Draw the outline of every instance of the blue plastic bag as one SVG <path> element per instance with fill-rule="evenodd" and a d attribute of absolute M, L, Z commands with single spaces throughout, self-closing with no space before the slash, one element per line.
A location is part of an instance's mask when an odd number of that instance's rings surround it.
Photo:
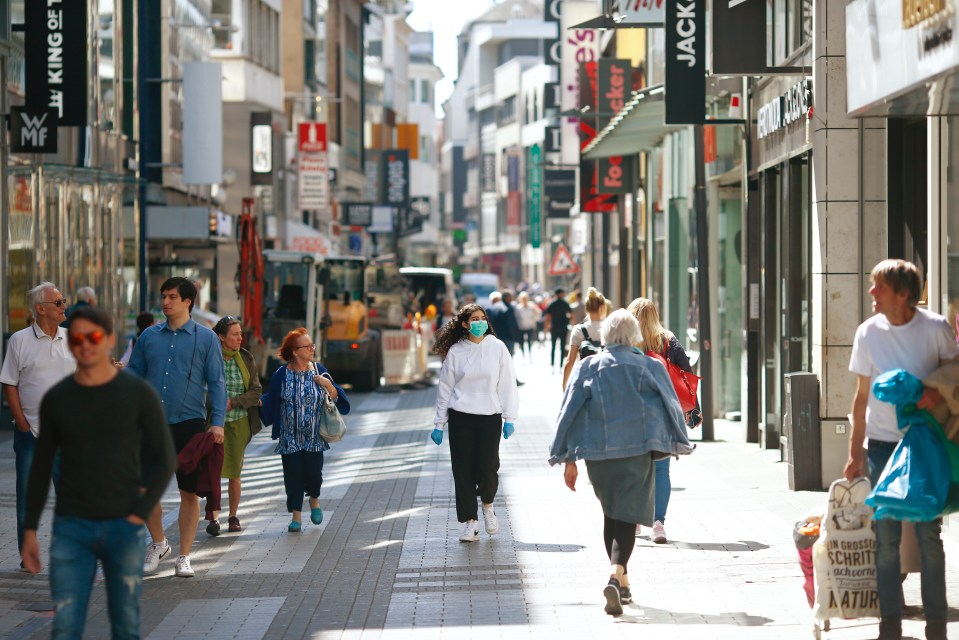
<path fill-rule="evenodd" d="M 877 378 L 872 390 L 879 399 L 896 405 L 899 428 L 906 433 L 894 451 L 866 503 L 875 509 L 875 518 L 918 522 L 935 520 L 944 510 L 952 481 L 953 471 L 948 454 L 936 429 L 942 430 L 926 411 L 916 411 L 915 406 L 922 394 L 922 382 L 902 369 L 884 373 Z"/>
<path fill-rule="evenodd" d="M 947 454 L 931 428 L 924 421 L 911 424 L 890 458 L 872 494 L 866 499 L 866 503 L 875 509 L 875 518 L 918 522 L 935 520 L 943 511 L 950 486 L 951 470 Z"/>

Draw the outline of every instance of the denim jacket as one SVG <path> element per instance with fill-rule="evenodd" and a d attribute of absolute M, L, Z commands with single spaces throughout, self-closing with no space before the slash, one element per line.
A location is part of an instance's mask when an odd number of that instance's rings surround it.
<path fill-rule="evenodd" d="M 694 449 L 687 437 L 684 417 L 667 371 L 661 363 L 626 345 L 609 345 L 606 350 L 583 361 L 574 371 L 567 387 L 557 422 L 557 431 L 551 448 L 549 461 L 551 465 L 578 460 L 604 460 L 630 457 L 652 452 L 654 459 L 689 453 Z"/>

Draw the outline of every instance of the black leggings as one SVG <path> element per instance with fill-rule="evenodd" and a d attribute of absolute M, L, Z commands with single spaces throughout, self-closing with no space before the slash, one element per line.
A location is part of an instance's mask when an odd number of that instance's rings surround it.
<path fill-rule="evenodd" d="M 611 565 L 620 565 L 624 567 L 624 572 L 635 545 L 635 539 L 636 525 L 614 519 L 604 515 L 604 541 Z"/>

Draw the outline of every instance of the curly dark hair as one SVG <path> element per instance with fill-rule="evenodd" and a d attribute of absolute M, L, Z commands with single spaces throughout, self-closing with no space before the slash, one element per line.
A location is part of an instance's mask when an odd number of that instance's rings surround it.
<path fill-rule="evenodd" d="M 468 324 L 470 316 L 477 311 L 481 311 L 489 325 L 485 334 L 495 336 L 491 323 L 485 309 L 476 304 L 467 304 L 462 307 L 453 319 L 440 328 L 436 335 L 432 352 L 445 358 L 450 348 L 455 344 L 467 338 L 470 334 L 469 330 L 463 327 L 464 322 Z"/>

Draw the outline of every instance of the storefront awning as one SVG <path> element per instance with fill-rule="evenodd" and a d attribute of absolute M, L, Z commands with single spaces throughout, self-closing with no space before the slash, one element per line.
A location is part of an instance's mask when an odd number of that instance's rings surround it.
<path fill-rule="evenodd" d="M 632 93 L 631 98 L 603 130 L 583 149 L 582 156 L 589 159 L 635 154 L 655 147 L 667 134 L 685 128 L 680 125 L 664 125 L 664 86 L 660 84 Z"/>

